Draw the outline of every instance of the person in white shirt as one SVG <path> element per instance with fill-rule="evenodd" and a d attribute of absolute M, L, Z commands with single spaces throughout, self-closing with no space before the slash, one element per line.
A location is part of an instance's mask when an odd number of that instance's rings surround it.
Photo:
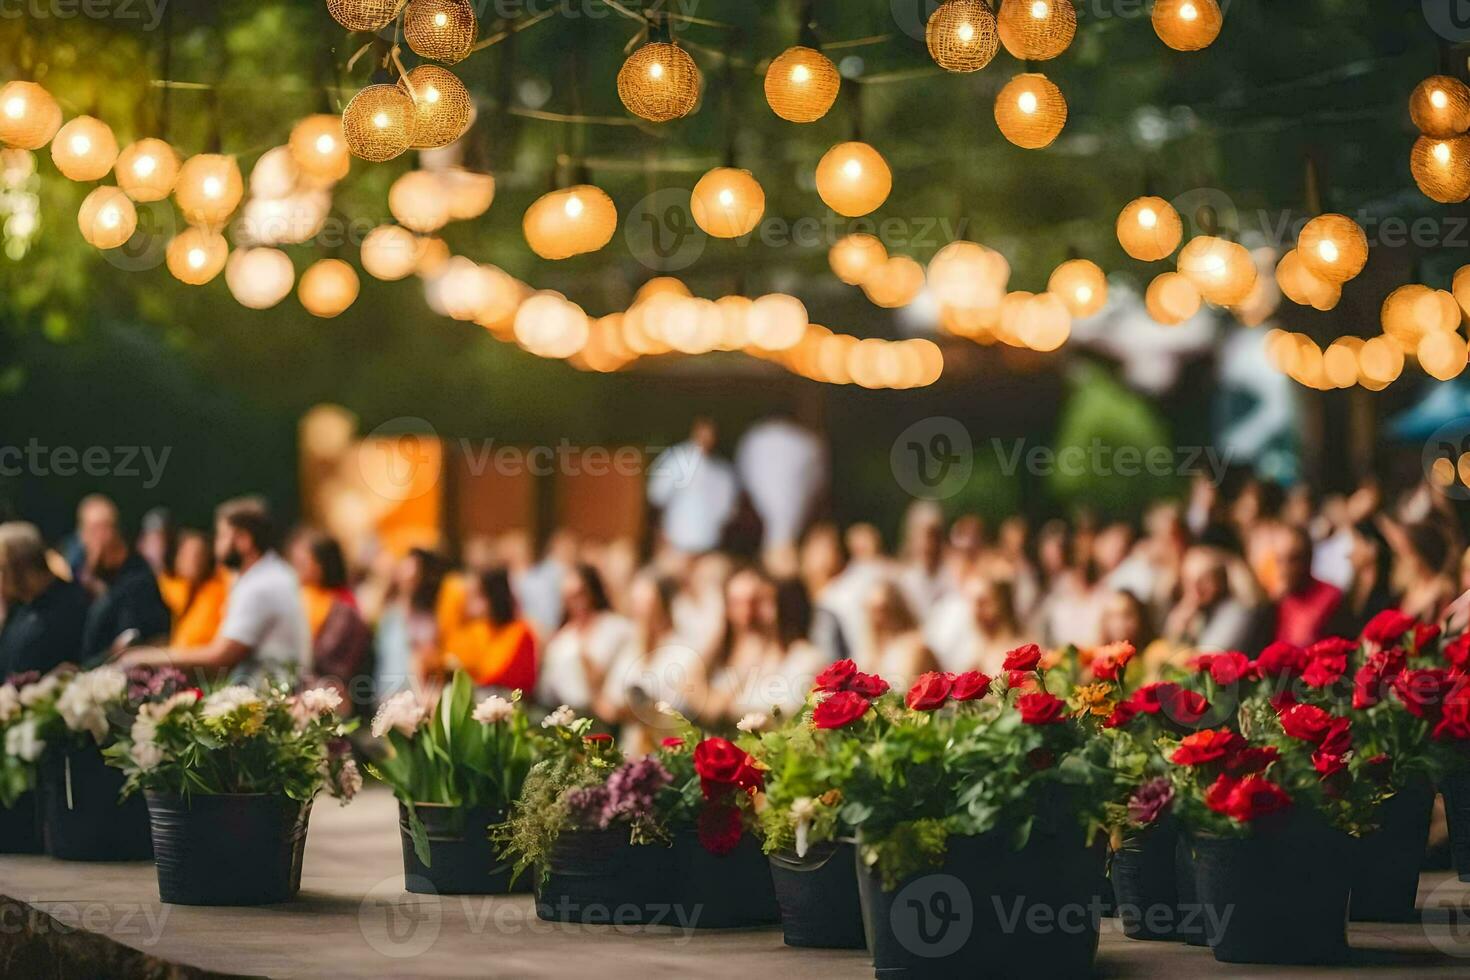
<path fill-rule="evenodd" d="M 715 455 L 716 429 L 711 419 L 695 419 L 689 439 L 666 450 L 656 459 L 650 472 L 647 492 L 650 503 L 662 510 L 662 534 L 671 546 L 688 554 L 701 554 L 719 547 L 725 527 L 735 515 L 738 498 L 738 487 L 733 468 Z"/>
<path fill-rule="evenodd" d="M 216 513 L 216 555 L 222 566 L 238 572 L 227 598 L 223 621 L 213 640 L 205 647 L 140 649 L 125 653 L 119 660 L 125 666 L 140 664 L 168 664 L 183 670 L 195 669 L 227 673 L 239 680 L 294 677 L 306 666 L 312 640 L 295 570 L 275 552 L 273 523 L 262 501 L 252 498 L 242 498 L 222 504 Z"/>
<path fill-rule="evenodd" d="M 623 725 L 619 740 L 625 753 L 640 754 L 655 750 L 661 738 L 676 734 L 672 719 L 658 710 L 659 702 L 668 703 L 687 715 L 702 698 L 705 686 L 704 664 L 699 654 L 674 628 L 671 607 L 675 591 L 675 582 L 646 570 L 635 576 L 630 588 L 631 628 L 610 667 L 595 706 L 595 715 L 607 723 Z"/>
<path fill-rule="evenodd" d="M 763 523 L 763 550 L 768 553 L 793 549 L 812 514 L 819 496 L 827 483 L 826 452 L 820 439 L 812 432 L 789 419 L 777 416 L 758 422 L 743 435 L 735 453 L 735 467 L 741 483 Z"/>
<path fill-rule="evenodd" d="M 955 582 L 944 560 L 945 529 L 942 511 L 933 501 L 916 501 L 908 510 L 905 520 L 902 563 L 897 574 L 897 582 L 909 606 L 921 622 L 926 621 L 938 603 L 955 590 Z"/>
<path fill-rule="evenodd" d="M 612 611 L 600 576 L 590 565 L 578 564 L 566 575 L 563 585 L 563 605 L 566 611 L 566 621 L 547 644 L 538 675 L 537 700 L 546 705 L 567 705 L 581 712 L 590 710 L 597 695 L 601 692 L 614 658 L 627 642 L 632 629 L 628 620 Z"/>

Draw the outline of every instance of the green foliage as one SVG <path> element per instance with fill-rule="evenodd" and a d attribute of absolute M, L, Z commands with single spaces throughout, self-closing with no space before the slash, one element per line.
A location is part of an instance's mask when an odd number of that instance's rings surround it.
<path fill-rule="evenodd" d="M 774 731 L 740 741 L 765 769 L 765 803 L 758 813 L 765 852 L 793 852 L 802 857 L 810 845 L 830 841 L 850 830 L 839 820 L 844 790 L 857 758 L 844 731 L 831 732 L 816 729 L 810 724 L 809 707 Z"/>

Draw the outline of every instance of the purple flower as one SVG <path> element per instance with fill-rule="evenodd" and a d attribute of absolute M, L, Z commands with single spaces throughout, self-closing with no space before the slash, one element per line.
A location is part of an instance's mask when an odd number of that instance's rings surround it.
<path fill-rule="evenodd" d="M 140 704 L 149 701 L 161 701 L 167 699 L 177 692 L 190 686 L 187 676 L 176 668 L 164 666 L 159 667 L 139 666 L 128 669 L 127 675 L 128 684 L 127 697 L 132 704 Z"/>
<path fill-rule="evenodd" d="M 9 675 L 4 682 L 19 690 L 23 688 L 36 683 L 41 679 L 41 675 L 39 671 L 27 671 Z"/>
<path fill-rule="evenodd" d="M 1169 779 L 1165 777 L 1158 777 L 1141 785 L 1128 801 L 1127 810 L 1130 820 L 1136 824 L 1144 826 L 1151 825 L 1170 808 L 1174 795 L 1174 789 Z"/>
<path fill-rule="evenodd" d="M 603 786 L 594 786 L 576 789 L 569 792 L 566 798 L 569 814 L 574 826 L 583 829 L 605 829 L 607 825 L 606 816 L 609 798 L 608 790 Z"/>
<path fill-rule="evenodd" d="M 635 821 L 652 815 L 656 796 L 672 781 L 672 777 L 661 761 L 654 757 L 650 756 L 622 764 L 610 776 L 607 781 L 608 808 L 604 817 L 604 825 L 615 819 L 622 818 Z"/>

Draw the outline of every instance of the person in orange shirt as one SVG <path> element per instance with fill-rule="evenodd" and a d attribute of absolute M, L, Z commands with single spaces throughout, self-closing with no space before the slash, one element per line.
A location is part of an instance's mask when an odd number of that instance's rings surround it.
<path fill-rule="evenodd" d="M 444 649 L 448 660 L 461 666 L 479 687 L 494 687 L 531 692 L 536 684 L 537 656 L 535 636 L 529 624 L 520 617 L 511 587 L 508 572 L 502 567 L 466 579 L 466 621 L 448 636 Z"/>
<path fill-rule="evenodd" d="M 186 530 L 180 533 L 173 561 L 173 573 L 159 576 L 160 591 L 172 614 L 173 627 L 169 641 L 176 647 L 195 647 L 209 645 L 220 626 L 228 593 L 228 581 L 223 571 L 217 568 L 210 540 L 199 531 Z"/>

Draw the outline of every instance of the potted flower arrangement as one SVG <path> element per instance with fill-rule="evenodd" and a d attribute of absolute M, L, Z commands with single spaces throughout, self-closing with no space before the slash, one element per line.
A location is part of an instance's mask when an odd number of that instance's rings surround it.
<path fill-rule="evenodd" d="M 39 853 L 42 849 L 41 831 L 35 794 L 36 764 L 44 745 L 38 736 L 35 719 L 27 715 L 19 693 L 40 678 L 38 674 L 12 676 L 0 685 L 0 853 Z"/>
<path fill-rule="evenodd" d="M 843 747 L 857 754 L 841 817 L 857 829 L 861 892 L 876 971 L 880 977 L 975 975 L 1087 975 L 1093 967 L 1103 902 L 1104 843 L 1091 832 L 1104 829 L 1105 805 L 1120 798 L 1124 790 L 1092 721 L 1112 714 L 1115 685 L 1083 685 L 1068 701 L 1049 691 L 1040 649 L 1031 644 L 1009 654 L 1005 675 L 994 680 L 977 672 L 923 675 L 901 700 L 888 694 L 873 701 L 849 723 L 867 731 Z"/>
<path fill-rule="evenodd" d="M 147 807 L 141 799 L 121 799 L 124 777 L 106 764 L 103 755 L 118 731 L 126 729 L 143 705 L 167 698 L 186 685 L 184 675 L 173 669 L 124 671 L 109 665 L 86 672 L 61 667 L 18 691 L 26 715 L 18 726 L 30 730 L 16 740 L 29 743 L 32 751 L 39 749 L 38 794 L 46 853 L 59 859 L 92 861 L 146 860 L 152 853 Z"/>
<path fill-rule="evenodd" d="M 852 722 L 867 712 L 872 699 L 885 695 L 890 686 L 881 678 L 858 671 L 853 660 L 843 660 L 827 666 L 817 677 L 804 709 L 772 732 L 750 733 L 741 741 L 766 771 L 765 798 L 758 814 L 787 946 L 824 948 L 862 948 L 865 944 L 852 829 L 842 822 L 843 791 L 858 753 L 839 744 L 861 736 Z M 745 720 L 741 727 L 751 729 L 762 727 Z"/>
<path fill-rule="evenodd" d="M 362 785 L 345 738 L 351 726 L 337 719 L 342 696 L 333 689 L 314 689 L 292 696 L 283 689 L 228 686 L 204 695 L 197 689 L 184 689 L 161 701 L 146 703 L 104 754 L 126 776 L 125 793 L 143 792 L 150 816 L 160 895 L 164 903 L 191 905 L 254 905 L 286 901 L 298 891 L 311 802 L 322 789 L 346 803 Z"/>
<path fill-rule="evenodd" d="M 370 773 L 391 787 L 398 799 L 406 889 L 411 892 L 450 894 L 503 894 L 511 891 L 511 865 L 499 859 L 490 838 L 491 829 L 503 823 L 522 788 L 536 755 L 536 746 L 517 692 L 510 700 L 492 695 L 474 704 L 472 682 L 467 674 L 458 671 L 432 708 L 421 705 L 412 691 L 399 692 L 383 702 L 372 724 L 372 734 L 387 743 L 387 756 L 368 766 Z"/>
<path fill-rule="evenodd" d="M 753 831 L 755 799 L 763 784 L 763 774 L 749 754 L 723 738 L 704 738 L 669 708 L 682 736 L 665 738 L 659 750 L 641 759 L 624 760 L 607 735 L 590 734 L 591 723 L 563 706 L 542 723 L 553 735 L 545 757 L 532 768 L 519 804 L 497 836 L 519 871 L 538 868 L 537 909 L 540 917 L 557 921 L 679 924 L 686 927 L 731 927 L 774 923 L 777 916 L 770 875 Z"/>

